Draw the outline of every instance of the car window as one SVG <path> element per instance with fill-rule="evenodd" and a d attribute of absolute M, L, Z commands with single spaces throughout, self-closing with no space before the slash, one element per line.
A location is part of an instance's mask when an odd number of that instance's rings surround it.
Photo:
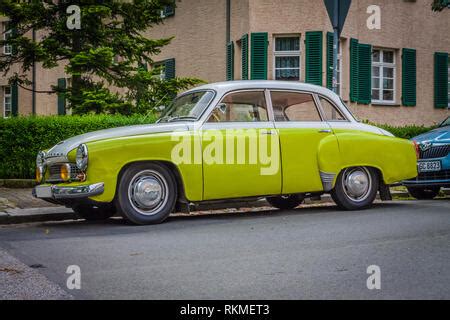
<path fill-rule="evenodd" d="M 327 99 L 323 97 L 320 97 L 320 104 L 321 104 L 325 119 L 328 121 L 346 121 L 346 119 L 338 109 Z"/>
<path fill-rule="evenodd" d="M 222 99 L 222 100 L 213 111 L 208 120 L 208 122 L 251 122 L 268 121 L 267 104 L 266 106 L 265 96 L 263 91 L 246 91 L 242 92 L 238 92 L 229 94 Z"/>
<path fill-rule="evenodd" d="M 271 96 L 274 113 L 275 121 L 321 121 L 321 119 L 312 95 L 307 93 L 294 92 L 272 91 Z"/>

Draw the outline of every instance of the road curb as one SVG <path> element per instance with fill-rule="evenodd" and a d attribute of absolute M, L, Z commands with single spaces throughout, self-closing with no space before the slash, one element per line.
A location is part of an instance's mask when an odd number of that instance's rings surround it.
<path fill-rule="evenodd" d="M 16 208 L 12 209 L 8 209 L 4 212 L 0 212 L 0 224 L 15 224 L 35 222 L 54 221 L 69 220 L 77 218 L 75 214 L 72 209 L 63 207 L 42 207 L 40 208 L 30 208 L 22 209 Z"/>

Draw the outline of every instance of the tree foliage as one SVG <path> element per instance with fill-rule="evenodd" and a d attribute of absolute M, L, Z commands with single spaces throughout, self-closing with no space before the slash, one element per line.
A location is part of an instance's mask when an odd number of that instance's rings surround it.
<path fill-rule="evenodd" d="M 8 16 L 13 32 L 7 40 L 0 40 L 0 46 L 7 44 L 13 47 L 13 55 L 0 55 L 0 71 L 8 75 L 10 83 L 15 82 L 24 87 L 29 87 L 31 83 L 27 76 L 34 63 L 39 63 L 47 70 L 64 64 L 66 73 L 72 78 L 67 89 L 61 89 L 53 86 L 47 91 L 57 93 L 63 91 L 75 114 L 92 113 L 116 113 L 127 114 L 136 112 L 145 113 L 150 111 L 159 104 L 166 104 L 178 91 L 197 84 L 199 80 L 191 78 L 176 78 L 165 81 L 159 77 L 160 68 L 140 68 L 143 64 L 150 65 L 154 62 L 152 56 L 158 55 L 163 47 L 171 42 L 171 38 L 151 39 L 145 36 L 145 31 L 157 24 L 164 23 L 160 13 L 166 6 L 174 5 L 174 0 L 78 0 L 74 1 L 54 0 L 32 0 L 28 1 L 0 0 L 0 15 Z M 66 9 L 71 5 L 77 5 L 81 10 L 81 29 L 69 29 L 66 22 L 72 13 Z M 19 71 L 10 67 L 20 65 Z M 34 29 L 36 33 L 35 39 L 31 36 Z"/>

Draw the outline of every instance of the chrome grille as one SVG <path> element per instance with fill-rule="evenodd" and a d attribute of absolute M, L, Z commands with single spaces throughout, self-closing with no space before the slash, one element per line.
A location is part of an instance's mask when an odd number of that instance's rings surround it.
<path fill-rule="evenodd" d="M 424 159 L 439 158 L 444 157 L 448 155 L 450 151 L 450 145 L 443 145 L 439 146 L 434 146 L 429 149 L 425 151 L 420 151 L 420 159 Z"/>
<path fill-rule="evenodd" d="M 443 180 L 450 180 L 450 170 L 440 170 L 442 171 L 430 172 L 425 172 L 419 173 L 419 174 L 416 178 L 408 180 L 411 181 L 424 181 Z"/>
<path fill-rule="evenodd" d="M 62 182 L 61 178 L 60 177 L 61 169 L 61 165 L 64 163 L 60 163 L 58 164 L 54 164 L 49 166 L 48 171 L 49 169 L 49 174 L 47 179 L 45 180 L 48 182 Z M 70 167 L 71 176 L 70 180 L 78 180 L 77 176 L 81 172 L 74 163 L 69 163 Z"/>

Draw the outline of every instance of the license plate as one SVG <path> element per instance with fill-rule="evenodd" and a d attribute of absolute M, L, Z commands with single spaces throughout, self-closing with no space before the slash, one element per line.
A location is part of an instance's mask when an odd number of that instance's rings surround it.
<path fill-rule="evenodd" d="M 421 172 L 429 172 L 440 171 L 441 169 L 441 162 L 439 161 L 424 161 L 418 163 L 418 171 Z"/>
<path fill-rule="evenodd" d="M 51 187 L 49 186 L 37 186 L 35 190 L 37 199 L 38 198 L 52 198 L 52 194 Z"/>

